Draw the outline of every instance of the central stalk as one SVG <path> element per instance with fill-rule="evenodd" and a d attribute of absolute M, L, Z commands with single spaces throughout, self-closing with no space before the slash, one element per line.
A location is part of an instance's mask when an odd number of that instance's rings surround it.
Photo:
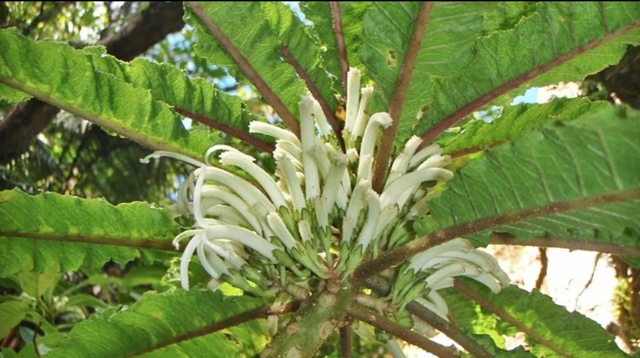
<path fill-rule="evenodd" d="M 260 358 L 312 358 L 332 332 L 336 330 L 345 317 L 349 305 L 352 301 L 355 290 L 348 282 L 342 283 L 334 281 L 326 285 L 324 289 L 313 294 L 309 300 L 305 301 L 285 328 L 279 331 L 268 348 L 263 351 Z"/>

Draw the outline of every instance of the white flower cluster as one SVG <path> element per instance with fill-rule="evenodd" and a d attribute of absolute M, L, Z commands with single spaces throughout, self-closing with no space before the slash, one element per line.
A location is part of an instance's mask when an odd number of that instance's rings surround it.
<path fill-rule="evenodd" d="M 254 159 L 229 146 L 217 145 L 207 151 L 204 162 L 165 152 L 157 152 L 148 157 L 170 156 L 184 160 L 197 168 L 179 189 L 178 204 L 180 212 L 195 219 L 195 228 L 177 236 L 174 241 L 177 248 L 182 239 L 191 238 L 184 251 L 181 263 L 181 277 L 183 288 L 188 289 L 188 265 L 196 252 L 202 265 L 213 279 L 227 281 L 241 288 L 251 289 L 245 278 L 260 286 L 269 282 L 286 283 L 289 277 L 300 283 L 312 274 L 320 278 L 348 273 L 370 252 L 384 249 L 396 227 L 404 227 L 407 222 L 428 213 L 427 201 L 439 194 L 435 184 L 450 180 L 454 174 L 443 167 L 449 164 L 451 158 L 442 155 L 438 145 L 430 145 L 419 150 L 422 140 L 413 136 L 392 163 L 383 191 L 379 194 L 371 188 L 372 169 L 379 132 L 390 126 L 393 121 L 388 113 L 367 114 L 367 107 L 373 93 L 371 86 L 360 89 L 360 71 L 351 68 L 348 79 L 345 129 L 346 153 L 338 147 L 319 103 L 307 94 L 299 101 L 300 138 L 289 131 L 265 122 L 251 122 L 250 131 L 275 138 L 276 179 L 256 164 Z M 435 312 L 447 313 L 441 299 L 433 298 L 436 290 L 447 286 L 454 275 L 470 275 L 494 289 L 498 288 L 485 274 L 505 279 L 496 263 L 462 239 L 458 239 L 415 256 L 410 266 L 413 271 L 430 273 L 426 280 L 432 300 L 424 303 Z M 209 157 L 219 151 L 219 163 L 235 172 L 211 165 Z M 260 287 L 263 292 L 270 287 Z"/>

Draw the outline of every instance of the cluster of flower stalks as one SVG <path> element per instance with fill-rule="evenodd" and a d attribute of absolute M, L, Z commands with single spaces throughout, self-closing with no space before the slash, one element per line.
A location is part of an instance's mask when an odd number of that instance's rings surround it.
<path fill-rule="evenodd" d="M 217 145 L 208 150 L 203 162 L 166 152 L 157 152 L 147 157 L 170 156 L 184 160 L 197 167 L 179 189 L 178 206 L 180 213 L 196 220 L 193 229 L 182 233 L 173 240 L 177 249 L 184 239 L 190 239 L 184 249 L 180 267 L 182 287 L 189 290 L 189 264 L 195 253 L 212 280 L 209 286 L 215 290 L 223 281 L 256 296 L 275 296 L 283 292 L 304 298 L 324 279 L 345 279 L 363 260 L 375 258 L 382 253 L 407 243 L 415 237 L 412 221 L 429 214 L 428 201 L 439 194 L 445 182 L 453 177 L 453 172 L 443 168 L 451 162 L 436 144 L 419 149 L 422 140 L 413 136 L 393 161 L 381 194 L 372 189 L 372 168 L 379 135 L 393 123 L 389 113 L 368 114 L 367 107 L 373 93 L 371 86 L 360 89 L 360 72 L 352 68 L 348 75 L 346 114 L 344 130 L 345 153 L 338 145 L 318 102 L 309 95 L 303 96 L 299 103 L 300 138 L 289 131 L 265 122 L 251 122 L 249 131 L 273 137 L 277 143 L 273 155 L 277 165 L 275 178 L 255 163 L 254 159 L 229 146 Z M 456 239 L 422 253 L 395 270 L 391 278 L 394 285 L 388 297 L 379 299 L 401 311 L 405 304 L 414 300 L 446 319 L 447 305 L 437 291 L 452 286 L 455 276 L 468 276 L 497 291 L 509 281 L 492 256 L 476 249 L 466 239 Z M 414 327 L 431 336 L 436 332 L 423 324 Z M 219 157 L 219 165 L 211 165 L 209 160 L 213 156 Z"/>

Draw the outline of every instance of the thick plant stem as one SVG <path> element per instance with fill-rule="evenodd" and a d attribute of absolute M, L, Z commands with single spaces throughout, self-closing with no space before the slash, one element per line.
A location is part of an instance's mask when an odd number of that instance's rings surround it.
<path fill-rule="evenodd" d="M 354 290 L 347 282 L 340 285 L 338 281 L 334 284 L 328 284 L 326 290 L 314 294 L 308 301 L 304 302 L 289 324 L 275 336 L 271 344 L 261 353 L 261 358 L 312 358 L 331 333 L 335 331 L 346 315 L 347 309 L 353 298 Z"/>

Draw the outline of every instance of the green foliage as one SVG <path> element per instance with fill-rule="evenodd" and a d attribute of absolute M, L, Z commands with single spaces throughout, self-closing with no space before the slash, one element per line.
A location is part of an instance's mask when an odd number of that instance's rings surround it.
<path fill-rule="evenodd" d="M 637 2 L 532 3 L 528 2 L 435 2 L 419 49 L 409 47 L 421 4 L 414 2 L 339 2 L 348 64 L 363 71 L 363 84 L 373 84 L 376 90 L 367 114 L 389 110 L 401 71 L 411 75 L 395 141 L 396 149 L 412 135 L 423 135 L 440 124 L 461 126 L 438 137 L 445 128 L 438 127 L 434 136 L 447 154 L 495 147 L 465 162 L 440 197 L 428 202 L 430 214 L 418 219 L 414 229 L 419 236 L 459 228 L 479 245 L 487 244 L 492 233 L 508 233 L 521 240 L 537 237 L 598 242 L 637 249 L 640 230 L 640 112 L 584 99 L 559 99 L 543 104 L 510 105 L 512 98 L 530 87 L 580 80 L 620 60 L 628 44 L 638 44 L 640 9 Z M 77 40 L 81 29 L 98 29 L 106 20 L 120 30 L 144 4 L 119 4 L 116 20 L 112 13 L 99 15 L 94 4 L 62 4 L 0 3 L 0 26 L 22 20 L 18 29 L 0 29 L 0 109 L 6 114 L 11 106 L 33 96 L 71 113 L 47 130 L 47 144 L 40 140 L 26 157 L 10 164 L 0 172 L 3 186 L 20 186 L 35 194 L 39 189 L 80 193 L 87 197 L 107 196 L 113 202 L 137 200 L 169 202 L 183 167 L 152 164 L 140 169 L 141 147 L 120 146 L 121 138 L 98 131 L 98 126 L 153 149 L 169 150 L 199 160 L 212 144 L 245 145 L 230 136 L 247 133 L 250 121 L 276 122 L 281 113 L 258 115 L 254 90 L 243 96 L 228 95 L 210 80 L 232 76 L 241 87 L 253 81 L 228 53 L 235 48 L 294 117 L 298 118 L 298 102 L 308 89 L 291 62 L 309 77 L 338 118 L 345 93 L 331 7 L 327 2 L 305 2 L 300 5 L 309 25 L 285 4 L 250 2 L 199 3 L 231 44 L 223 45 L 185 4 L 185 21 L 195 29 L 183 37 L 186 46 L 173 53 L 167 40 L 152 53 L 154 59 L 171 59 L 175 64 L 139 59 L 129 62 L 115 60 L 101 47 L 77 48 L 51 40 L 33 41 L 28 37 Z M 169 241 L 183 230 L 170 213 L 142 201 L 114 206 L 101 199 L 86 199 L 50 193 L 31 195 L 13 190 L 0 192 L 0 278 L 0 330 L 0 336 L 21 335 L 20 357 L 37 357 L 37 349 L 47 357 L 130 357 L 135 356 L 246 357 L 259 355 L 270 340 L 264 320 L 256 320 L 212 333 L 220 322 L 269 304 L 225 283 L 218 292 L 177 290 L 178 264 Z M 448 301 L 451 321 L 495 357 L 623 357 L 608 334 L 596 323 L 554 304 L 549 297 L 512 286 L 495 295 L 473 285 L 475 292 L 520 323 L 516 328 L 452 288 L 442 296 Z M 288 343 L 312 341 L 319 346 L 326 327 L 336 328 L 353 297 L 341 290 L 340 312 L 327 312 L 315 291 L 303 311 L 313 314 L 293 320 L 305 325 L 305 335 L 281 331 L 273 347 L 292 354 Z M 523 328 L 531 349 L 505 350 L 504 335 L 512 336 Z M 191 113 L 213 121 L 216 130 L 196 124 L 188 131 L 181 120 Z M 271 277 L 285 276 L 281 282 L 269 281 L 270 289 L 282 290 L 290 278 L 265 262 L 261 264 Z M 75 125 L 79 116 L 97 125 L 88 130 L 61 130 Z M 252 151 L 258 165 L 273 173 L 273 160 Z M 321 285 L 306 279 L 304 269 L 295 278 L 304 291 Z M 492 121 L 474 120 L 476 112 L 489 108 L 497 112 Z M 415 69 L 402 68 L 407 52 L 418 51 Z M 335 333 L 321 354 L 337 357 Z M 210 277 L 201 267 L 190 274 L 199 285 Z M 403 230 L 385 232 L 402 241 L 414 236 Z M 294 227 L 299 217 L 286 217 L 286 225 Z M 41 15 L 54 10 L 49 23 L 41 21 Z M 363 337 L 361 347 L 379 348 Z M 0 358 L 19 355 L 3 348 Z M 40 327 L 45 337 L 37 337 L 31 325 Z M 384 261 L 384 246 L 373 253 Z M 299 347 L 306 354 L 315 347 Z M 258 276 L 262 271 L 241 271 Z"/>
<path fill-rule="evenodd" d="M 210 145 L 217 142 L 219 137 L 200 130 L 187 131 L 182 124 L 179 117 L 168 105 L 153 98 L 150 92 L 119 80 L 114 75 L 94 70 L 93 62 L 86 52 L 75 50 L 70 46 L 49 41 L 33 42 L 24 37 L 9 30 L 0 30 L 0 46 L 5 49 L 10 56 L 3 56 L 0 60 L 0 82 L 41 98 L 68 111 L 152 148 L 172 150 L 199 159 Z"/>
<path fill-rule="evenodd" d="M 290 111 L 297 117 L 298 111 L 298 102 L 301 96 L 306 93 L 305 85 L 297 76 L 294 69 L 281 61 L 280 44 L 278 37 L 271 28 L 274 16 L 267 17 L 263 11 L 262 5 L 258 2 L 236 2 L 214 3 L 200 3 L 206 11 L 208 17 L 216 23 L 254 69 Z M 223 48 L 200 21 L 192 14 L 185 17 L 186 22 L 196 28 L 196 36 L 198 40 L 194 48 L 196 53 L 209 61 L 227 67 L 233 77 L 239 77 L 239 68 L 235 66 Z M 253 24 L 249 28 L 246 24 Z"/>
<path fill-rule="evenodd" d="M 625 114 L 621 109 L 609 107 L 570 122 L 557 121 L 488 152 L 484 158 L 471 162 L 458 172 L 443 195 L 430 203 L 432 215 L 419 223 L 419 233 L 426 234 L 445 228 L 481 220 L 490 221 L 488 230 L 473 234 L 473 238 L 486 244 L 491 232 L 511 233 L 521 240 L 539 236 L 611 242 L 621 245 L 636 246 L 640 210 L 636 201 L 628 200 L 638 196 L 640 180 L 640 148 L 635 140 L 640 136 L 640 114 L 632 110 Z"/>
<path fill-rule="evenodd" d="M 48 354 L 49 357 L 82 358 L 86 357 L 107 358 L 140 356 L 149 357 L 187 356 L 192 357 L 235 357 L 254 356 L 262 350 L 268 341 L 266 337 L 266 327 L 263 320 L 254 321 L 213 333 L 208 332 L 216 323 L 256 308 L 262 307 L 266 302 L 258 299 L 243 297 L 226 297 L 219 293 L 195 291 L 187 292 L 174 291 L 161 294 L 147 293 L 134 305 L 110 308 L 94 315 L 88 320 L 78 325 L 58 347 Z"/>
<path fill-rule="evenodd" d="M 0 192 L 0 262 L 0 277 L 6 277 L 23 270 L 31 270 L 41 272 L 51 267 L 58 268 L 63 272 L 84 267 L 100 267 L 106 262 L 112 259 L 123 264 L 136 258 L 149 262 L 168 255 L 162 252 L 138 249 L 136 245 L 158 245 L 156 247 L 170 247 L 170 241 L 181 229 L 167 210 L 155 208 L 145 203 L 131 203 L 114 206 L 102 200 L 90 200 L 48 193 L 30 196 L 17 190 Z"/>
<path fill-rule="evenodd" d="M 607 102 L 594 102 L 584 99 L 555 99 L 548 103 L 542 104 L 522 104 L 505 108 L 490 123 L 480 119 L 467 122 L 460 130 L 460 134 L 443 135 L 438 142 L 443 148 L 444 153 L 451 153 L 468 149 L 500 143 L 504 141 L 515 139 L 527 132 L 534 129 L 547 122 L 557 120 L 571 120 L 579 118 L 583 114 L 594 111 L 606 106 Z"/>
<path fill-rule="evenodd" d="M 624 357 L 628 356 L 619 349 L 610 335 L 596 322 L 589 319 L 577 312 L 570 312 L 563 307 L 554 303 L 552 299 L 536 290 L 529 292 L 512 285 L 503 290 L 498 294 L 494 294 L 482 287 L 469 280 L 464 280 L 465 284 L 478 294 L 507 315 L 516 320 L 527 335 L 527 342 L 531 347 L 531 353 L 539 357 L 567 357 L 565 356 L 592 358 L 601 357 Z M 496 328 L 505 332 L 509 329 L 511 335 L 522 330 L 515 327 Z M 533 339 L 532 334 L 545 342 Z M 447 299 L 456 297 L 455 293 Z M 499 323 L 505 325 L 508 323 Z"/>

